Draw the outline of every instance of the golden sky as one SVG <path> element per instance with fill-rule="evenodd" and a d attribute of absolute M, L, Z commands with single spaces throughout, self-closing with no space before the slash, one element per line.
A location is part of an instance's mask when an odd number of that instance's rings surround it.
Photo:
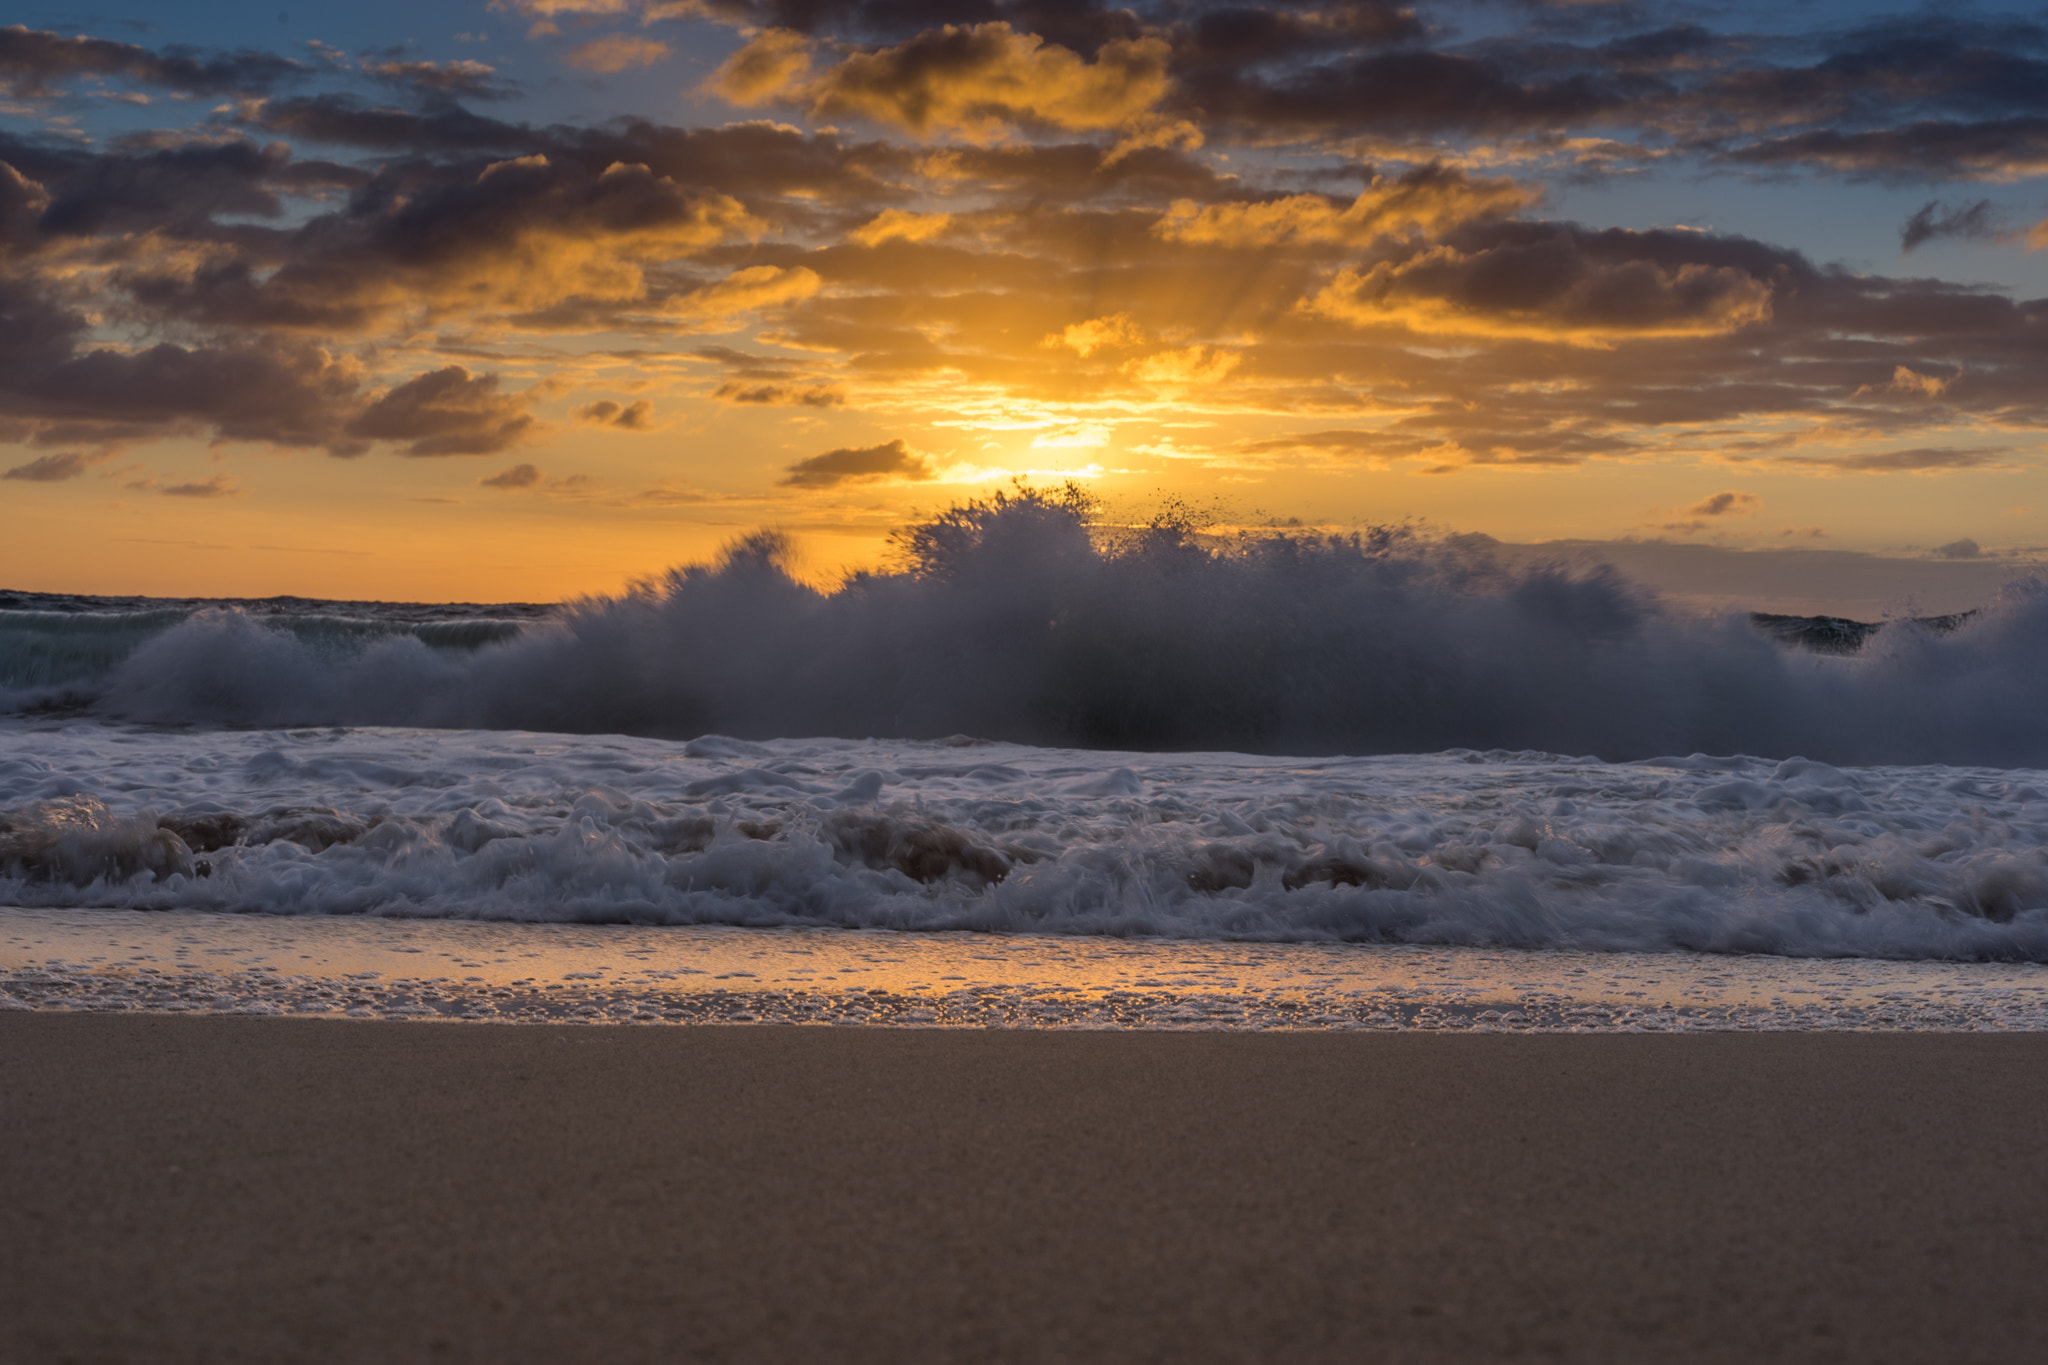
<path fill-rule="evenodd" d="M 2048 28 L 1995 9 L 1504 2 L 1442 5 L 740 0 L 378 0 L 315 19 L 239 4 L 145 5 L 121 22 L 62 7 L 0 31 L 0 585 L 49 591 L 526 600 L 608 590 L 762 525 L 792 531 L 819 576 L 875 560 L 902 519 L 1024 478 L 1084 481 L 1114 520 L 1181 498 L 1224 525 L 1348 526 L 1411 519 L 1512 542 L 1661 540 L 1744 552 L 1809 547 L 1942 559 L 2026 559 L 2048 540 L 2040 467 L 2048 389 Z"/>

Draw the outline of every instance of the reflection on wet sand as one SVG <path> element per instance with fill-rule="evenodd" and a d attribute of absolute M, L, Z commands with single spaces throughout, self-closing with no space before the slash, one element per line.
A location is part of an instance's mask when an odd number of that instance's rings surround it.
<path fill-rule="evenodd" d="M 647 927 L 0 908 L 0 1008 L 236 1012 L 527 1021 L 741 1022 L 1119 1028 L 1444 1028 L 1493 1030 L 1902 1029 L 2048 1029 L 2048 967 L 2013 964 L 1550 951 L 1341 944 L 1256 944 L 877 931 Z"/>

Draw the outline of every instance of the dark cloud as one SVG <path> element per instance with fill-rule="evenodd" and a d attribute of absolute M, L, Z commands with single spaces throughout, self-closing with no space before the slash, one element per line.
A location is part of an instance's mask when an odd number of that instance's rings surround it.
<path fill-rule="evenodd" d="M 42 444 L 91 442 L 106 445 L 170 435 L 211 433 L 222 438 L 302 447 L 357 448 L 342 428 L 359 403 L 357 370 L 317 347 L 260 337 L 211 345 L 183 346 L 164 342 L 134 350 L 86 346 L 89 322 L 25 282 L 0 276 L 0 415 Z"/>
<path fill-rule="evenodd" d="M 1636 92 L 1627 84 L 1615 82 L 1592 70 L 1552 79 L 1525 79 L 1496 62 L 1456 53 L 1419 49 L 1408 51 L 1367 53 L 1339 60 L 1308 63 L 1270 74 L 1247 68 L 1216 66 L 1189 71 L 1180 81 L 1180 101 L 1239 136 L 1260 140 L 1286 135 L 1311 137 L 1338 134 L 1420 134 L 1433 132 L 1508 133 L 1565 126 L 1605 117 L 1622 107 Z"/>
<path fill-rule="evenodd" d="M 750 385 L 735 381 L 722 384 L 714 393 L 714 398 L 738 405 L 828 408 L 842 406 L 846 401 L 844 391 L 826 386 L 797 387 L 777 384 Z"/>
<path fill-rule="evenodd" d="M 509 98 L 514 92 L 490 65 L 474 60 L 433 61 L 409 58 L 404 49 L 391 49 L 367 55 L 362 64 L 364 72 L 383 83 L 401 89 L 430 102 L 460 99 L 492 100 Z"/>
<path fill-rule="evenodd" d="M 124 282 L 139 300 L 162 313 L 209 325 L 301 329 L 318 332 L 369 327 L 395 313 L 429 318 L 485 308 L 533 315 L 535 325 L 560 325 L 537 311 L 577 302 L 566 322 L 577 326 L 595 309 L 598 323 L 641 304 L 660 313 L 664 296 L 701 295 L 719 281 L 650 272 L 761 227 L 733 197 L 656 175 L 645 165 L 615 162 L 601 167 L 535 155 L 452 168 L 413 164 L 387 167 L 339 210 L 195 270 L 134 268 Z M 717 307 L 720 299 L 707 295 L 682 309 Z"/>
<path fill-rule="evenodd" d="M 1136 409 L 1199 392 L 1205 407 L 1297 415 L 1304 435 L 1218 441 L 1220 455 L 1549 466 L 1666 454 L 1833 473 L 1989 468 L 2000 452 L 1931 445 L 1930 429 L 2023 432 L 2047 423 L 2048 303 L 1932 280 L 1859 274 L 1739 236 L 1546 222 L 1529 157 L 1566 169 L 1628 164 L 1921 179 L 2011 178 L 2048 165 L 2048 49 L 2036 27 L 1930 17 L 1770 36 L 1666 22 L 1670 10 L 1605 5 L 1568 23 L 1516 14 L 1513 37 L 1466 37 L 1398 4 L 885 0 L 849 5 L 713 2 L 711 11 L 810 60 L 763 104 L 866 120 L 890 135 L 806 131 L 765 120 L 683 129 L 637 119 L 537 127 L 463 107 L 505 89 L 480 63 L 424 63 L 403 52 L 270 67 L 188 52 L 184 91 L 235 97 L 188 126 L 91 144 L 0 134 L 0 434 L 54 453 L 174 434 L 361 452 L 380 439 L 412 454 L 488 454 L 538 439 L 546 427 L 486 369 L 516 347 L 522 364 L 581 333 L 595 352 L 642 365 L 654 399 L 584 403 L 579 422 L 646 431 L 657 400 L 790 408 L 821 422 L 896 385 L 944 404 L 963 391 Z M 70 73 L 124 80 L 173 52 L 4 31 L 0 75 L 50 92 Z M 933 477 L 932 462 L 895 443 L 833 451 L 787 468 L 788 487 Z M 1989 205 L 1934 201 L 1905 224 L 1903 245 L 1997 230 Z M 414 376 L 389 367 L 427 346 L 468 363 Z M 1474 138 L 1498 170 L 1453 169 Z"/>
<path fill-rule="evenodd" d="M 46 234 L 71 236 L 146 231 L 173 224 L 197 229 L 219 214 L 276 216 L 283 206 L 268 182 L 290 161 L 290 148 L 278 142 L 263 146 L 239 139 L 216 145 L 196 144 L 135 154 L 97 156 L 54 184 L 52 201 L 41 217 L 40 228 Z"/>
<path fill-rule="evenodd" d="M 5 160 L 0 160 L 0 254 L 33 247 L 39 238 L 41 221 L 49 202 L 48 192 L 43 185 L 31 179 Z"/>
<path fill-rule="evenodd" d="M 59 82 L 78 77 L 119 78 L 199 96 L 263 90 L 307 71 L 301 63 L 271 53 L 246 50 L 213 54 L 180 45 L 155 51 L 140 46 L 80 35 L 68 37 L 15 24 L 0 29 L 0 78 L 17 97 L 35 97 L 53 94 Z"/>
<path fill-rule="evenodd" d="M 23 464 L 9 468 L 1 478 L 34 482 L 59 482 L 82 476 L 89 465 L 85 457 L 77 453 L 66 452 L 43 456 Z"/>
<path fill-rule="evenodd" d="M 1183 64 L 1242 66 L 1324 54 L 1335 48 L 1388 45 L 1421 39 L 1428 31 L 1413 9 L 1382 3 L 1343 3 L 1300 7 L 1226 4 L 1197 11 L 1179 28 L 1176 55 Z"/>
<path fill-rule="evenodd" d="M 1724 491 L 1710 496 L 1685 511 L 1687 516 L 1712 518 L 1730 515 L 1744 516 L 1752 514 L 1762 501 L 1756 495 L 1733 491 Z"/>
<path fill-rule="evenodd" d="M 532 129 L 478 115 L 455 104 L 438 104 L 425 110 L 371 105 L 348 93 L 326 93 L 293 98 L 269 99 L 253 104 L 239 114 L 245 126 L 270 135 L 349 147 L 424 155 L 475 152 L 524 153 L 547 145 L 548 138 Z"/>
<path fill-rule="evenodd" d="M 216 476 L 202 482 L 191 482 L 161 487 L 157 491 L 166 496 L 185 498 L 207 499 L 234 496 L 240 491 L 233 479 L 227 476 Z"/>
<path fill-rule="evenodd" d="M 1985 121 L 1917 120 L 1890 127 L 1862 130 L 1824 127 L 1732 147 L 1721 158 L 1738 165 L 1775 168 L 1805 166 L 1867 179 L 1900 182 L 1994 180 L 2035 173 L 2048 166 L 2048 117 L 2019 117 Z"/>
<path fill-rule="evenodd" d="M 1981 558 L 1983 554 L 1981 546 L 1973 539 L 1965 538 L 1938 546 L 1930 553 L 1937 558 L 1951 560 L 1964 560 Z"/>
<path fill-rule="evenodd" d="M 829 488 L 843 483 L 885 480 L 923 481 L 935 477 L 936 472 L 926 458 L 911 451 L 901 438 L 869 447 L 835 449 L 788 466 L 787 476 L 781 482 L 783 486 L 803 488 Z"/>
<path fill-rule="evenodd" d="M 546 427 L 525 410 L 527 395 L 500 393 L 497 375 L 473 375 L 462 366 L 450 366 L 420 375 L 385 392 L 348 425 L 351 436 L 403 444 L 406 456 L 493 455 L 542 434 Z"/>
<path fill-rule="evenodd" d="M 574 414 L 578 420 L 587 424 L 631 431 L 653 430 L 655 413 L 651 401 L 643 399 L 624 405 L 612 400 L 601 400 L 579 407 Z"/>
<path fill-rule="evenodd" d="M 706 0 L 702 7 L 731 24 L 786 30 L 874 44 L 896 44 L 938 27 L 1002 23 L 1090 57 L 1106 43 L 1132 40 L 1152 33 L 1167 36 L 1184 64 L 1212 62 L 1262 63 L 1361 45 L 1380 45 L 1417 40 L 1429 31 L 1412 8 L 1380 0 L 1327 3 L 1259 3 L 1156 0 L 1127 5 L 1081 0 L 859 0 L 830 4 L 824 0 Z"/>
<path fill-rule="evenodd" d="M 732 24 L 761 28 L 778 28 L 806 34 L 830 34 L 867 42 L 896 42 L 947 24 L 960 26 L 1001 22 L 1077 51 L 1092 52 L 1104 42 L 1136 38 L 1164 16 L 1165 6 L 1154 3 L 1125 7 L 1094 0 L 766 0 L 701 0 L 702 8 Z"/>
<path fill-rule="evenodd" d="M 1983 240 L 1998 237 L 2000 229 L 1996 211 L 1990 200 L 1979 200 L 1968 205 L 1952 207 L 1937 201 L 1929 201 L 1912 215 L 1901 230 L 1901 251 L 1910 252 L 1929 241 L 1944 238 Z"/>
<path fill-rule="evenodd" d="M 1514 221 L 1469 226 L 1449 235 L 1452 251 L 1422 250 L 1363 269 L 1346 269 L 1318 298 L 1315 305 L 1332 316 L 1359 324 L 1392 323 L 1425 333 L 1601 339 L 1623 336 L 1720 335 L 1763 322 L 1770 316 L 1776 262 L 1699 235 L 1613 229 L 1592 233 L 1567 224 Z"/>
<path fill-rule="evenodd" d="M 543 475 L 537 467 L 529 463 L 521 463 L 509 467 L 495 475 L 477 480 L 481 486 L 503 490 L 514 490 L 530 488 L 540 483 Z"/>

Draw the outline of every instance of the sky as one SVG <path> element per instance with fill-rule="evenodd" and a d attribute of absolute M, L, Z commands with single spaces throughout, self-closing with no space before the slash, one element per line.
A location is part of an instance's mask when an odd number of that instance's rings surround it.
<path fill-rule="evenodd" d="M 1016 480 L 1083 482 L 1112 522 L 1179 505 L 1219 527 L 1349 528 L 1404 520 L 1517 545 L 1621 546 L 1643 574 L 1680 595 L 1712 579 L 1768 609 L 1958 608 L 2048 552 L 2048 8 L 1507 0 L 1443 4 L 1044 0 L 375 0 L 305 9 L 205 0 L 89 6 L 28 1 L 0 38 L 0 586 L 76 592 L 529 601 L 608 591 L 765 525 L 790 532 L 818 578 L 885 560 L 893 527 Z M 1813 574 L 1867 561 L 1883 574 L 1817 589 Z"/>

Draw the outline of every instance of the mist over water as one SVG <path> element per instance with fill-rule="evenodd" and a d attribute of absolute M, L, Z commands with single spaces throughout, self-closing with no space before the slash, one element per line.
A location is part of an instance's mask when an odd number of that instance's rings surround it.
<path fill-rule="evenodd" d="M 470 632 L 444 623 L 378 630 L 280 625 L 242 609 L 213 609 L 101 631 L 67 674 L 3 659 L 9 710 L 77 706 L 106 719 L 223 726 L 384 725 L 684 736 L 974 736 L 1046 746 L 1321 754 L 1524 748 L 1621 760 L 1692 752 L 1807 757 L 1838 764 L 1919 763 L 2048 766 L 2048 584 L 2024 580 L 1948 634 L 1894 621 L 1851 657 L 1824 656 L 1767 639 L 1742 618 L 1680 614 L 1611 571 L 1577 565 L 1502 567 L 1481 546 L 1391 529 L 1338 538 L 1269 535 L 1218 546 L 1171 517 L 1120 537 L 1091 534 L 1080 495 L 1027 490 L 952 510 L 898 534 L 899 566 L 821 591 L 792 574 L 789 545 L 771 533 L 746 538 L 713 564 L 679 568 L 617 596 L 572 602 L 544 620 Z"/>

